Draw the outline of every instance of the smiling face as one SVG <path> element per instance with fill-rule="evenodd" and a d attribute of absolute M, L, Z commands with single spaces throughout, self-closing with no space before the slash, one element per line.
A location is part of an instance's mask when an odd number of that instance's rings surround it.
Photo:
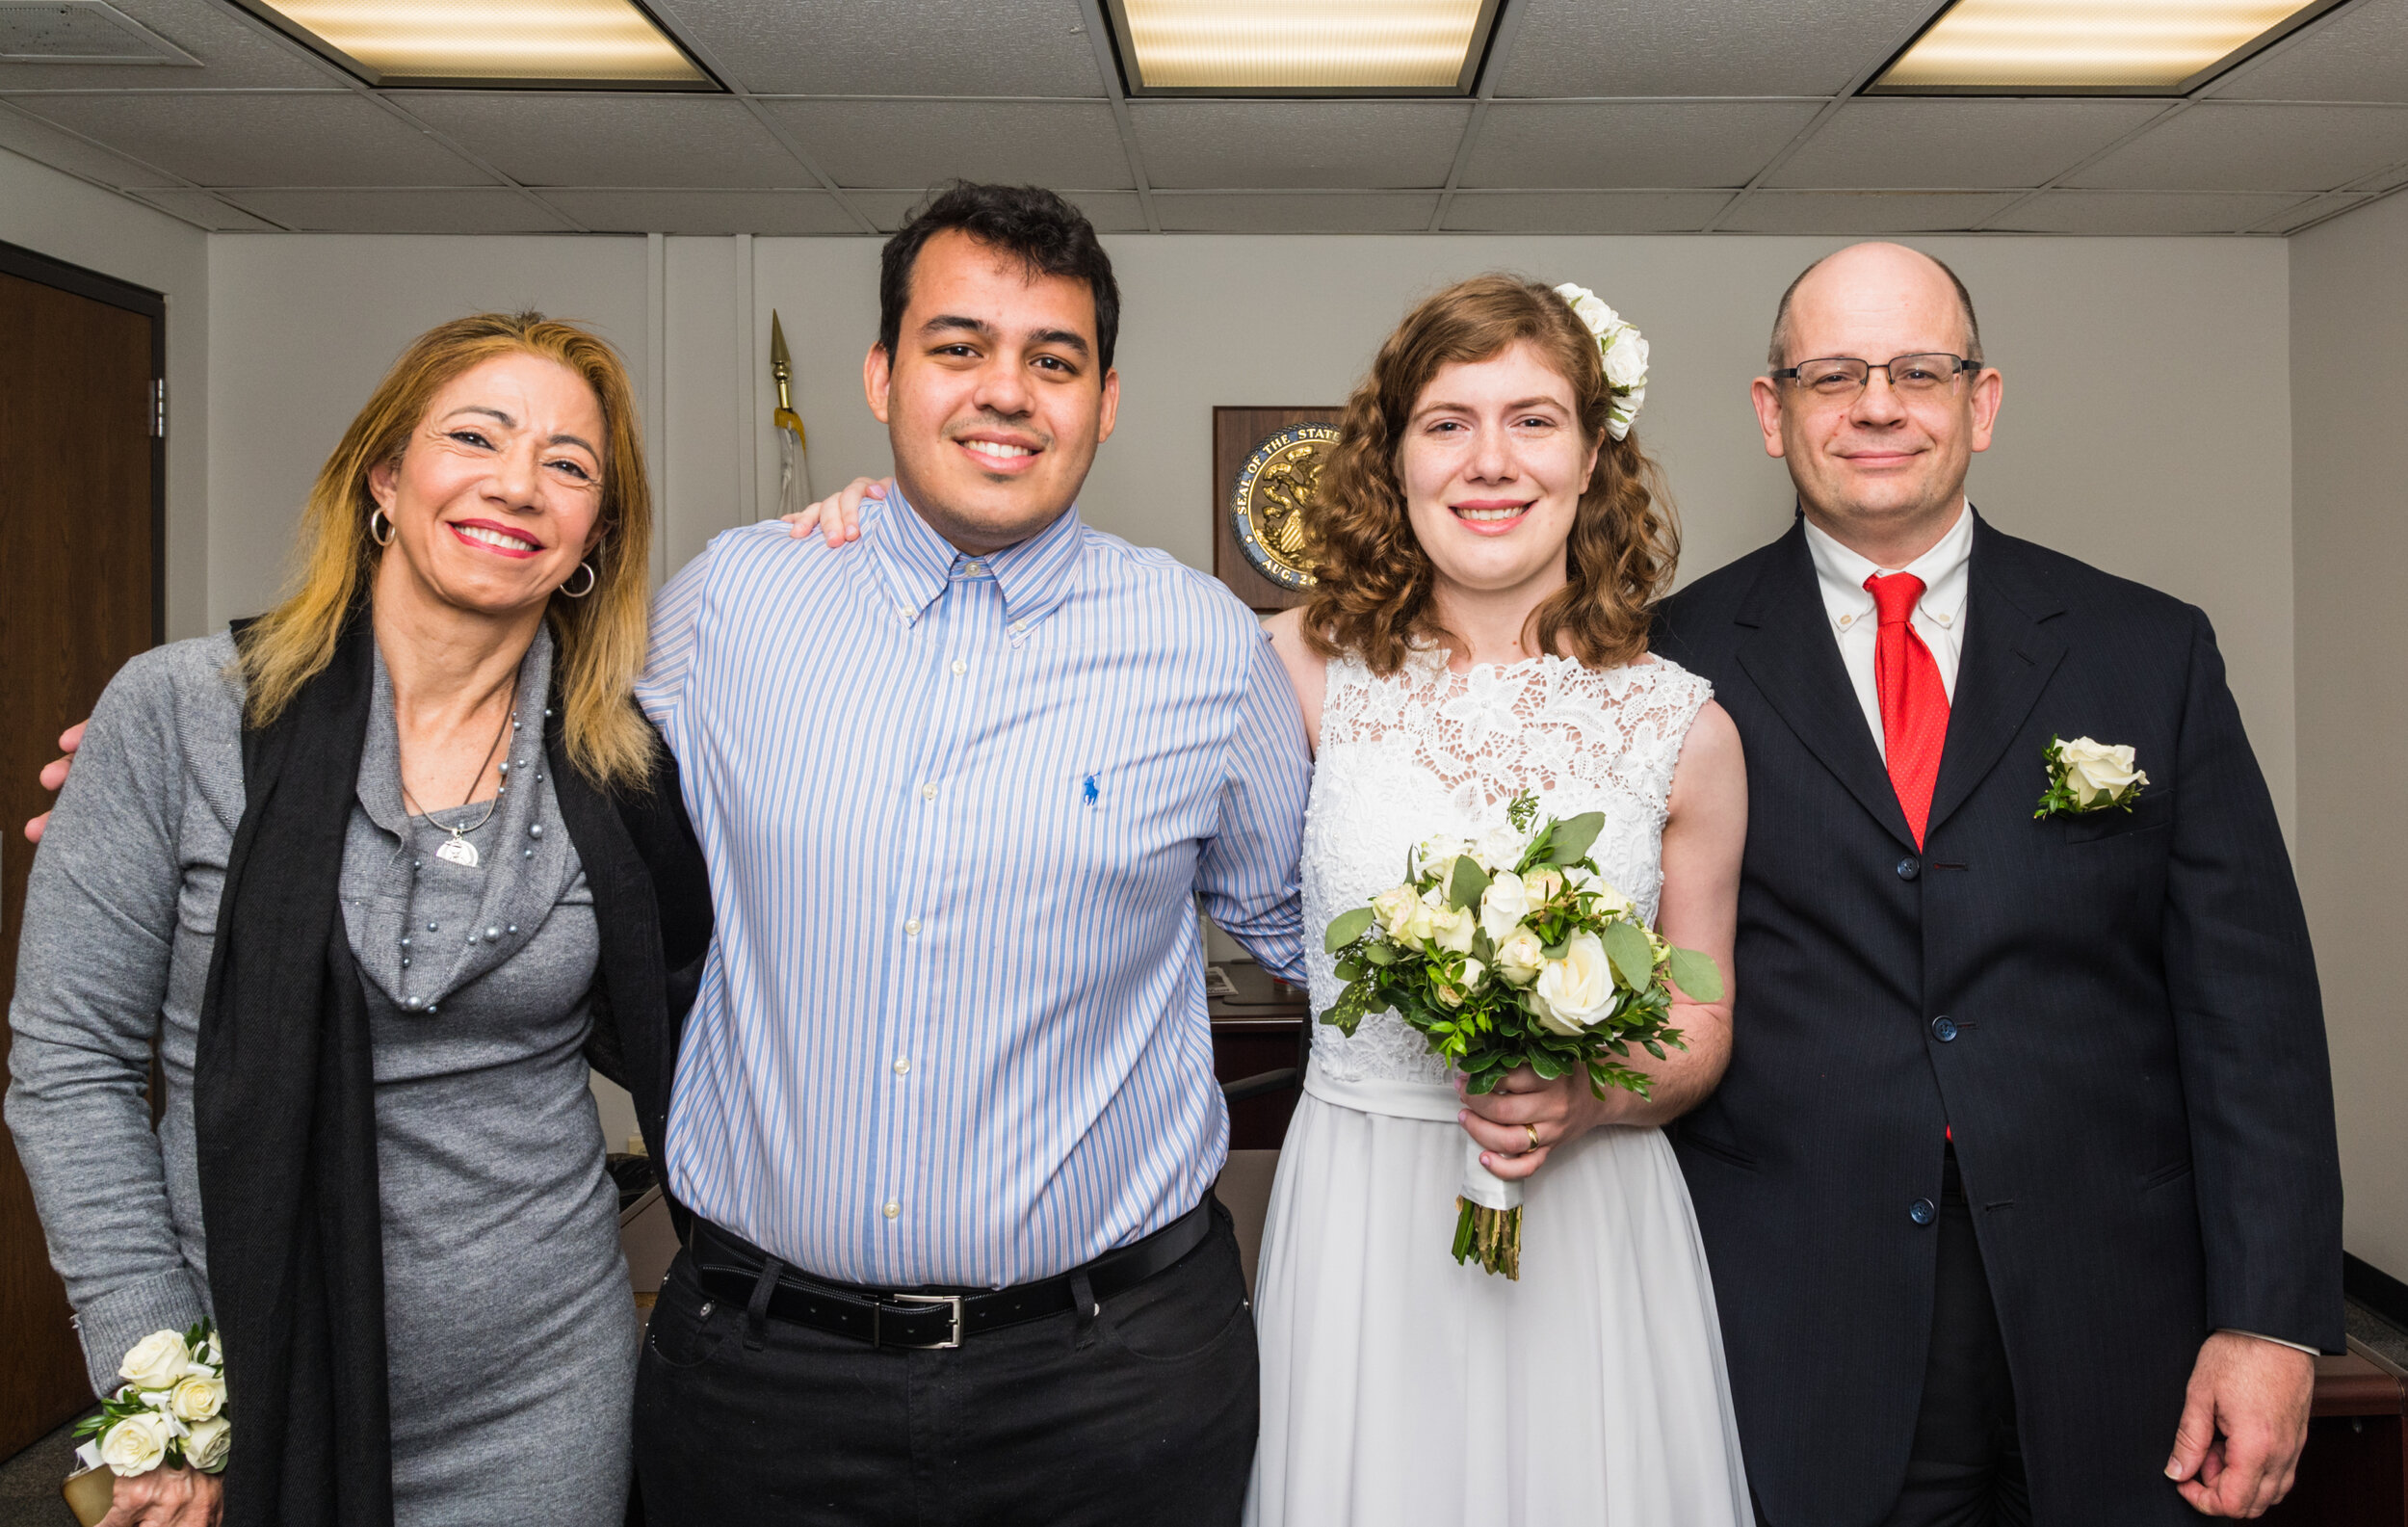
<path fill-rule="evenodd" d="M 1085 280 L 1029 274 L 1018 260 L 952 228 L 928 239 L 913 265 L 895 355 L 874 346 L 865 366 L 865 386 L 873 411 L 889 429 L 897 481 L 909 501 L 940 535 L 963 551 L 983 555 L 1038 534 L 1071 506 L 1116 413 L 1117 381 L 1099 364 L 1094 296 Z"/>
<path fill-rule="evenodd" d="M 1938 390 L 1910 397 L 1894 391 L 1886 372 L 1875 372 L 1854 398 L 1823 399 L 1787 381 L 1757 378 L 1752 390 L 1768 455 L 1785 460 L 1807 515 L 1827 532 L 1883 566 L 1901 566 L 1935 542 L 1955 522 L 1972 454 L 1988 449 L 2001 396 L 2000 373 L 1986 369 L 1964 374 Z M 1929 258 L 1899 246 L 1869 243 L 1834 254 L 1801 280 L 1792 297 L 1783 365 L 1828 356 L 1852 356 L 1876 364 L 1918 352 L 1967 355 L 1970 340 L 1966 316 L 1950 276 Z"/>
<path fill-rule="evenodd" d="M 1512 600 L 1531 608 L 1566 581 L 1567 546 L 1581 497 L 1590 482 L 1601 442 L 1584 438 L 1572 385 L 1529 342 L 1519 342 L 1486 360 L 1450 364 L 1437 371 L 1417 400 L 1399 447 L 1399 470 L 1412 530 L 1434 568 L 1433 593 L 1442 609 L 1467 599 Z"/>
<path fill-rule="evenodd" d="M 367 474 L 371 493 L 393 526 L 392 542 L 380 559 L 375 591 L 380 602 L 431 600 L 453 609 L 497 618 L 535 613 L 573 572 L 592 543 L 602 513 L 604 420 L 594 390 L 577 373 L 552 360 L 522 353 L 498 356 L 472 367 L 439 389 L 396 461 L 380 463 Z"/>

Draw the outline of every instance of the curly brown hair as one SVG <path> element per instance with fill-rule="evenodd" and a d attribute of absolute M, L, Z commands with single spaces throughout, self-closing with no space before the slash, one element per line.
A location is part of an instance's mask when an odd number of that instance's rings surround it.
<path fill-rule="evenodd" d="M 1644 654 L 1652 604 L 1668 588 L 1678 557 L 1678 533 L 1657 466 L 1632 435 L 1615 441 L 1605 431 L 1612 396 L 1595 342 L 1563 299 L 1545 285 L 1495 273 L 1463 280 L 1422 302 L 1388 339 L 1346 408 L 1308 532 L 1316 582 L 1303 609 L 1304 636 L 1322 656 L 1354 655 L 1383 676 L 1396 672 L 1415 646 L 1456 645 L 1432 608 L 1433 566 L 1410 527 L 1399 459 L 1404 432 L 1425 388 L 1444 366 L 1491 359 L 1518 342 L 1527 342 L 1571 384 L 1584 440 L 1603 443 L 1577 510 L 1567 547 L 1567 584 L 1531 614 L 1537 651 L 1565 650 L 1592 669 L 1630 663 Z"/>

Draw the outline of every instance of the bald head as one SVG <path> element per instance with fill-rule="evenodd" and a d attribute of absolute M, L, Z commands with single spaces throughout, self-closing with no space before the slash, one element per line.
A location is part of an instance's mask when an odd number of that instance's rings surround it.
<path fill-rule="evenodd" d="M 1807 356 L 1790 355 L 1791 342 L 1798 328 L 1793 313 L 1801 304 L 1853 311 L 1881 306 L 1894 310 L 1951 302 L 1961 315 L 1963 357 L 1978 363 L 1982 357 L 1978 326 L 1970 293 L 1950 266 L 1930 255 L 1894 243 L 1871 242 L 1850 246 L 1814 262 L 1793 281 L 1779 301 L 1768 352 L 1768 365 L 1776 371 Z M 1887 357 L 1862 356 L 1876 361 Z"/>

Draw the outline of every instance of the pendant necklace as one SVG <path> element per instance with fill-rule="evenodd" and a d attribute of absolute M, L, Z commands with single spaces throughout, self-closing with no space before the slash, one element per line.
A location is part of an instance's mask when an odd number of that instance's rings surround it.
<path fill-rule="evenodd" d="M 483 817 L 472 825 L 456 821 L 448 826 L 434 818 L 431 812 L 418 811 L 406 781 L 401 786 L 406 805 L 450 834 L 435 850 L 437 858 L 467 868 L 477 868 L 480 862 L 479 853 L 463 834 L 480 829 L 491 820 L 509 787 L 505 777 Z M 515 704 L 517 678 L 514 672 L 509 709 L 494 740 L 470 784 L 470 799 L 516 717 Z M 459 809 L 464 811 L 470 803 L 464 800 Z"/>

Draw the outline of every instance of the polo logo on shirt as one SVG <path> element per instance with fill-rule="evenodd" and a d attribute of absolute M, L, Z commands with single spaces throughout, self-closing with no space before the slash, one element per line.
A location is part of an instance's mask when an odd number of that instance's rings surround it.
<path fill-rule="evenodd" d="M 1081 789 L 1081 799 L 1085 804 L 1091 807 L 1096 804 L 1099 793 L 1096 775 L 1090 773 L 1085 777 Z"/>

